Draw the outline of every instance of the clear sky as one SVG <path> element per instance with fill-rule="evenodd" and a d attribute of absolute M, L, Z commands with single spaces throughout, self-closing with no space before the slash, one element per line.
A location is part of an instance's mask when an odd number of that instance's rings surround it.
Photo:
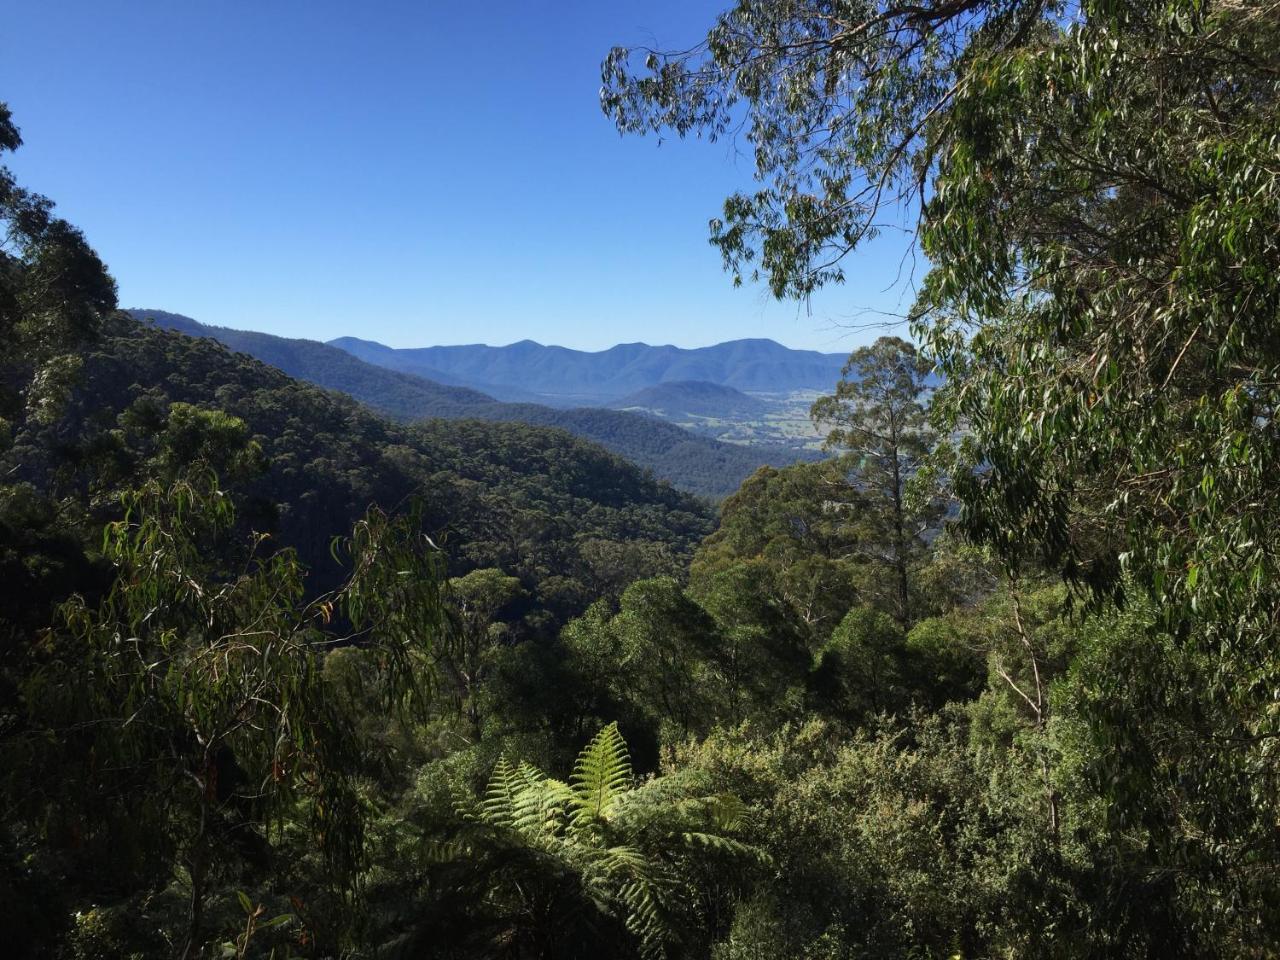
<path fill-rule="evenodd" d="M 895 282 L 905 246 L 898 238 L 881 240 L 851 263 L 850 282 L 803 307 L 773 301 L 761 286 L 734 290 L 706 233 L 727 192 L 751 184 L 751 164 L 726 144 L 619 136 L 598 108 L 599 62 L 612 44 L 688 45 L 698 39 L 726 0 L 497 0 L 487 3 L 296 0 L 41 0 L 9 4 L 0 41 L 0 98 L 9 102 L 26 144 L 9 161 L 21 184 L 52 197 L 63 216 L 82 228 L 119 281 L 122 305 L 166 309 L 214 324 L 316 339 L 353 335 L 402 346 L 532 339 L 590 350 L 634 340 L 694 347 L 740 337 L 771 337 L 788 345 L 842 352 L 876 335 L 847 329 L 868 309 L 902 312 L 911 292 Z"/>

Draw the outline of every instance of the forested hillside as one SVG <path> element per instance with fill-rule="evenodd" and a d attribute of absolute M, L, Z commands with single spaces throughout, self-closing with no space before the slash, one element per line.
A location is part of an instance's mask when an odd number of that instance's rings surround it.
<path fill-rule="evenodd" d="M 415 419 L 464 416 L 473 408 L 494 403 L 493 398 L 478 391 L 400 373 L 366 363 L 343 351 L 317 341 L 279 337 L 269 334 L 206 325 L 183 315 L 155 309 L 130 309 L 130 313 L 135 319 L 192 336 L 214 339 L 237 353 L 246 354 L 280 370 L 292 377 L 345 393 L 373 408 L 398 419 Z"/>
<path fill-rule="evenodd" d="M 313 341 L 287 339 L 259 333 L 206 326 L 183 316 L 162 311 L 134 309 L 131 314 L 192 335 L 211 337 L 236 350 L 253 356 L 289 374 L 344 393 L 400 419 L 469 418 L 557 427 L 596 443 L 641 466 L 686 491 L 717 499 L 733 491 L 744 478 L 761 465 L 783 465 L 812 456 L 805 451 L 770 445 L 744 446 L 719 442 L 642 414 L 594 408 L 563 409 L 528 403 L 503 403 L 466 387 L 448 386 L 366 363 L 339 349 Z"/>
<path fill-rule="evenodd" d="M 295 550 L 312 575 L 311 592 L 331 589 L 339 568 L 329 556 L 331 537 L 351 526 L 372 502 L 398 508 L 420 499 L 423 528 L 449 553 L 451 573 L 498 565 L 521 579 L 535 608 L 565 616 L 584 606 L 618 572 L 610 568 L 672 570 L 710 528 L 709 511 L 697 501 L 651 480 L 630 464 L 557 430 L 473 421 L 393 425 L 344 397 L 302 384 L 258 362 L 213 343 L 118 318 L 105 325 L 101 339 L 83 357 L 80 379 L 59 419 L 22 435 L 12 452 L 19 465 L 13 476 L 55 496 L 99 497 L 123 479 L 140 474 L 158 456 L 231 456 L 210 451 L 209 444 L 252 443 L 253 463 L 236 466 L 234 489 L 243 521 Z M 220 436 L 206 439 L 202 412 L 217 410 Z M 113 515 L 109 495 L 94 513 L 99 523 Z M 181 444 L 181 452 L 165 451 L 165 443 Z"/>
<path fill-rule="evenodd" d="M 731 272 L 799 300 L 842 278 L 890 205 L 910 213 L 928 263 L 906 338 L 887 334 L 854 351 L 810 412 L 830 457 L 751 473 L 711 518 L 702 503 L 562 430 L 474 420 L 395 422 L 213 342 L 142 324 L 117 310 L 115 281 L 83 235 L 0 167 L 0 943 L 22 960 L 273 958 L 504 960 L 844 960 L 848 958 L 1273 958 L 1280 943 L 1280 168 L 1280 7 L 1239 2 L 850 4 L 823 0 L 737 0 L 698 43 L 669 53 L 617 48 L 604 60 L 603 110 L 623 133 L 749 135 L 759 189 L 731 196 L 710 231 Z M 22 145 L 7 107 L 0 104 L 0 152 Z"/>
<path fill-rule="evenodd" d="M 642 409 L 679 418 L 682 414 L 716 418 L 728 416 L 757 417 L 764 415 L 770 408 L 768 403 L 735 389 L 704 381 L 669 381 L 631 393 L 608 404 L 615 409 Z M 836 375 L 823 389 L 829 389 L 835 383 Z"/>

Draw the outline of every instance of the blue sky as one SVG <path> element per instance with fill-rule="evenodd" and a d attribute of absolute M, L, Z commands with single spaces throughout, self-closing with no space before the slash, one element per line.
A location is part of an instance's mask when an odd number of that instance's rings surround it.
<path fill-rule="evenodd" d="M 117 3 L 48 0 L 11 5 L 0 41 L 0 98 L 9 102 L 26 144 L 8 160 L 23 185 L 54 198 L 64 216 L 84 229 L 119 281 L 122 305 L 169 309 L 209 323 L 319 340 L 350 334 L 400 346 L 532 339 L 591 350 L 633 340 L 693 347 L 741 337 L 769 337 L 792 346 L 843 352 L 879 333 L 851 330 L 865 309 L 901 311 L 911 292 L 895 282 L 905 245 L 897 238 L 878 241 L 851 264 L 849 283 L 815 298 L 809 309 L 774 301 L 762 287 L 733 288 L 707 238 L 707 223 L 730 190 L 751 185 L 751 164 L 728 144 L 619 136 L 598 108 L 599 62 L 613 43 L 681 46 L 696 41 L 726 0 L 503 0 L 491 3 L 145 0 Z"/>

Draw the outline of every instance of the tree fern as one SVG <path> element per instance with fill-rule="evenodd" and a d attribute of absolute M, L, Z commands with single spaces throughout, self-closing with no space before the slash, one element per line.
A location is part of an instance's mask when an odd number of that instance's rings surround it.
<path fill-rule="evenodd" d="M 480 799 L 458 802 L 460 823 L 451 836 L 424 849 L 424 861 L 457 866 L 469 858 L 476 873 L 471 883 L 488 893 L 476 899 L 476 909 L 501 911 L 495 926 L 508 930 L 516 942 L 547 943 L 568 935 L 568 929 L 606 937 L 599 955 L 612 955 L 619 935 L 634 939 L 634 948 L 645 958 L 665 957 L 668 948 L 696 930 L 703 907 L 695 876 L 720 871 L 733 862 L 761 862 L 759 851 L 733 836 L 747 823 L 748 807 L 732 796 L 689 796 L 685 782 L 668 776 L 636 784 L 626 744 L 615 723 L 596 734 L 579 756 L 568 782 L 550 778 L 531 765 L 500 758 Z"/>
<path fill-rule="evenodd" d="M 577 759 L 571 781 L 573 794 L 572 805 L 574 826 L 580 828 L 589 824 L 607 821 L 619 796 L 629 789 L 633 780 L 632 767 L 626 744 L 615 722 L 606 727 L 590 742 Z"/>
<path fill-rule="evenodd" d="M 430 864 L 442 864 L 458 862 L 467 858 L 472 852 L 473 848 L 466 838 L 460 837 L 447 840 L 425 840 L 421 843 L 420 852 L 424 861 Z"/>

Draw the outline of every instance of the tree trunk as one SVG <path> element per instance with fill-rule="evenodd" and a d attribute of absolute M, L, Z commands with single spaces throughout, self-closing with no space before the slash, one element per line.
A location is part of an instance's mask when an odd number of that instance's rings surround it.
<path fill-rule="evenodd" d="M 207 874 L 207 860 L 204 849 L 202 828 L 201 837 L 188 862 L 191 884 L 191 893 L 189 907 L 189 917 L 186 941 L 182 955 L 182 960 L 194 960 L 200 954 L 205 893 L 205 885 Z"/>
<path fill-rule="evenodd" d="M 209 852 L 207 844 L 209 809 L 216 773 L 207 749 L 204 759 L 204 771 L 202 776 L 193 776 L 201 799 L 199 826 L 192 843 L 187 863 L 191 885 L 187 934 L 181 960 L 193 960 L 200 955 Z"/>
<path fill-rule="evenodd" d="M 901 459 L 896 441 L 890 452 L 893 459 L 894 556 L 894 562 L 897 576 L 898 614 L 899 623 L 906 629 L 909 619 L 909 592 L 903 496 L 903 483 L 901 473 Z"/>

